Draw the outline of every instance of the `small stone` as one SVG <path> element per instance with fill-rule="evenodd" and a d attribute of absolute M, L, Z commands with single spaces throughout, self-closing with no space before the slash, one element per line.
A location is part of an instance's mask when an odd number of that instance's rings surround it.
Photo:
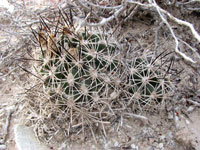
<path fill-rule="evenodd" d="M 194 106 L 189 106 L 189 108 L 187 110 L 188 113 L 192 112 L 195 108 Z"/>
<path fill-rule="evenodd" d="M 160 139 L 164 140 L 166 137 L 167 136 L 164 135 L 160 136 Z"/>
<path fill-rule="evenodd" d="M 173 138 L 173 133 L 170 131 L 168 134 L 169 137 L 172 138 Z"/>
<path fill-rule="evenodd" d="M 0 150 L 5 150 L 6 149 L 6 145 L 0 145 Z"/>
<path fill-rule="evenodd" d="M 175 120 L 178 121 L 179 119 L 179 117 L 177 116 L 175 116 Z"/>
<path fill-rule="evenodd" d="M 131 144 L 131 146 L 134 150 L 136 148 L 135 144 Z"/>
<path fill-rule="evenodd" d="M 168 113 L 168 119 L 173 119 L 173 114 L 172 113 Z"/>
<path fill-rule="evenodd" d="M 131 148 L 135 150 L 138 150 L 138 146 L 134 145 L 136 144 L 131 144 Z"/>
<path fill-rule="evenodd" d="M 36 137 L 32 129 L 32 128 L 24 126 L 25 125 L 16 125 L 14 131 L 15 135 L 15 139 L 16 145 L 18 149 L 19 150 L 48 150 L 47 146 L 46 146 L 40 142 L 39 141 Z"/>
<path fill-rule="evenodd" d="M 190 121 L 186 119 L 186 124 L 190 124 Z"/>
<path fill-rule="evenodd" d="M 111 146 L 111 141 L 110 141 L 106 143 L 105 144 L 104 148 L 105 150 L 109 149 L 110 144 Z"/>
<path fill-rule="evenodd" d="M 115 148 L 116 147 L 120 144 L 116 141 L 115 143 L 114 143 Z"/>
<path fill-rule="evenodd" d="M 4 139 L 0 139 L 0 144 L 3 144 L 4 143 Z M 3 136 L 3 134 L 1 135 L 0 133 L 0 136 Z"/>
<path fill-rule="evenodd" d="M 164 145 L 163 143 L 159 143 L 158 147 L 159 145 L 159 149 L 160 147 L 161 149 L 165 146 Z"/>
<path fill-rule="evenodd" d="M 96 146 L 94 145 L 91 146 L 92 149 L 96 149 Z"/>
<path fill-rule="evenodd" d="M 63 150 L 67 149 L 67 144 L 66 143 L 62 143 L 58 150 Z"/>

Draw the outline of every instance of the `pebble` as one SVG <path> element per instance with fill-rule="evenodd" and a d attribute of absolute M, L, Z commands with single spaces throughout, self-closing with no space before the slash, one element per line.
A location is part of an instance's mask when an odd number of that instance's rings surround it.
<path fill-rule="evenodd" d="M 159 149 L 160 147 L 161 149 L 165 146 L 164 145 L 163 143 L 159 143 L 158 147 L 159 145 Z"/>
<path fill-rule="evenodd" d="M 165 135 L 161 135 L 160 138 L 162 140 L 163 140 L 167 137 Z"/>
<path fill-rule="evenodd" d="M 0 145 L 0 150 L 5 150 L 6 149 L 6 145 Z"/>
<path fill-rule="evenodd" d="M 27 127 L 23 125 L 17 124 L 19 125 L 16 125 L 14 130 L 16 146 L 18 149 L 19 150 L 49 150 L 49 149 L 46 145 L 41 142 L 39 142 L 33 131 L 33 129 L 29 127 Z"/>
<path fill-rule="evenodd" d="M 190 124 L 190 121 L 186 119 L 186 124 Z"/>
<path fill-rule="evenodd" d="M 168 119 L 173 119 L 173 115 L 170 111 L 170 113 L 168 113 Z"/>
<path fill-rule="evenodd" d="M 188 113 L 192 112 L 195 108 L 194 106 L 189 106 L 189 108 L 187 110 Z"/>
<path fill-rule="evenodd" d="M 116 141 L 115 143 L 114 143 L 115 148 L 116 147 L 120 144 Z"/>
<path fill-rule="evenodd" d="M 96 146 L 94 145 L 92 145 L 91 148 L 92 149 L 96 150 Z"/>
<path fill-rule="evenodd" d="M 138 146 L 134 145 L 136 144 L 131 144 L 131 148 L 135 149 L 133 150 L 138 150 Z"/>
<path fill-rule="evenodd" d="M 175 116 L 175 120 L 178 121 L 179 119 L 179 117 L 177 116 Z"/>

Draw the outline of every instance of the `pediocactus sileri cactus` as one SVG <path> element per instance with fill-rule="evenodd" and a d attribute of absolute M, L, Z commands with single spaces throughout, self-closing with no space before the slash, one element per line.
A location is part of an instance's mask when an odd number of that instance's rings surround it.
<path fill-rule="evenodd" d="M 102 34 L 94 33 L 80 32 L 75 36 L 68 34 L 64 34 L 59 37 L 57 41 L 53 44 L 55 48 L 49 47 L 52 52 L 48 53 L 49 49 L 46 49 L 46 55 L 44 59 L 43 64 L 41 64 L 41 69 L 40 71 L 45 80 L 44 85 L 45 89 L 54 97 L 57 97 L 57 99 L 60 103 L 69 99 L 73 99 L 75 101 L 96 101 L 99 99 L 115 99 L 119 93 L 119 87 L 121 80 L 119 76 L 123 66 L 121 60 L 118 59 L 119 51 L 117 45 L 113 43 L 109 43 Z"/>
<path fill-rule="evenodd" d="M 146 57 L 140 56 L 135 56 L 130 51 L 126 54 L 130 56 L 129 60 L 125 58 L 122 46 L 117 42 L 107 33 L 94 29 L 87 28 L 84 30 L 75 31 L 75 27 L 64 26 L 59 26 L 59 31 L 54 33 L 50 31 L 44 32 L 45 31 L 37 32 L 37 40 L 41 50 L 37 50 L 36 56 L 40 61 L 36 65 L 37 70 L 36 72 L 38 77 L 41 78 L 40 83 L 42 86 L 43 91 L 38 92 L 38 94 L 43 96 L 27 105 L 32 109 L 43 108 L 38 111 L 40 118 L 36 119 L 37 124 L 39 127 L 43 127 L 45 121 L 55 121 L 56 127 L 51 124 L 45 123 L 45 134 L 50 129 L 55 132 L 61 129 L 67 130 L 68 134 L 76 129 L 87 127 L 95 126 L 101 124 L 104 128 L 104 124 L 110 124 L 113 117 L 117 117 L 119 112 L 134 110 L 151 110 L 160 105 L 167 96 L 167 94 L 171 89 L 170 79 L 165 79 L 165 73 L 160 69 L 159 60 L 153 61 L 153 57 L 150 58 L 146 53 Z M 34 112 L 29 112 L 26 114 L 31 114 Z M 43 122 L 39 119 L 43 118 Z M 106 132 L 105 128 L 102 132 Z"/>

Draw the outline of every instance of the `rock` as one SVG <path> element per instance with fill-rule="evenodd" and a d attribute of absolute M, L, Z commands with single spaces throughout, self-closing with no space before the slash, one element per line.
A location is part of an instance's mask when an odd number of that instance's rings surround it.
<path fill-rule="evenodd" d="M 25 125 L 16 125 L 14 130 L 16 146 L 17 146 L 18 150 L 49 150 L 49 148 L 40 142 L 39 141 L 36 137 L 32 129 L 32 128 L 24 126 Z"/>
<path fill-rule="evenodd" d="M 115 148 L 116 147 L 120 144 L 116 141 L 114 143 Z"/>
<path fill-rule="evenodd" d="M 6 150 L 6 145 L 0 145 L 0 150 Z"/>

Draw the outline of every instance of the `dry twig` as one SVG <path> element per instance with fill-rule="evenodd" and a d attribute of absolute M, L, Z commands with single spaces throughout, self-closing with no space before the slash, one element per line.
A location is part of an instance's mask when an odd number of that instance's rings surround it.
<path fill-rule="evenodd" d="M 121 5 L 117 6 L 109 7 L 103 6 L 99 6 L 90 2 L 85 2 L 92 7 L 100 9 L 116 10 L 114 14 L 107 18 L 102 18 L 100 22 L 98 23 L 88 23 L 87 21 L 87 17 L 84 19 L 79 19 L 79 28 L 86 26 L 90 26 L 94 27 L 98 26 L 102 26 L 106 24 L 111 21 L 124 11 L 126 10 L 126 6 L 129 4 L 133 4 L 141 6 L 147 8 L 155 8 L 163 22 L 166 24 L 170 31 L 175 41 L 175 52 L 187 61 L 191 63 L 195 63 L 195 61 L 193 60 L 188 56 L 179 50 L 179 43 L 178 39 L 175 34 L 171 26 L 167 20 L 164 15 L 168 16 L 170 19 L 179 24 L 190 28 L 191 31 L 194 38 L 196 38 L 200 43 L 200 36 L 196 30 L 194 28 L 192 24 L 188 22 L 177 18 L 171 15 L 170 13 L 158 6 L 155 0 L 148 0 L 148 3 L 141 3 L 137 1 L 131 0 L 124 0 Z M 90 9 L 90 8 L 86 6 L 82 0 L 76 0 L 77 3 L 81 6 L 89 11 Z"/>

